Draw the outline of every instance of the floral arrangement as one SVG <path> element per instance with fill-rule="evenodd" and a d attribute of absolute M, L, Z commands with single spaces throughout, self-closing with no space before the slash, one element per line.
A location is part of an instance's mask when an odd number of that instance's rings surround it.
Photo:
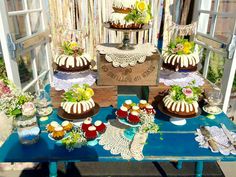
<path fill-rule="evenodd" d="M 192 83 L 191 83 L 187 86 L 186 87 L 182 87 L 177 85 L 173 85 L 170 90 L 170 94 L 173 100 L 176 101 L 184 101 L 190 104 L 194 101 L 198 101 L 200 96 L 202 96 L 202 89 L 199 87 L 194 86 L 194 82 Z"/>
<path fill-rule="evenodd" d="M 83 86 L 78 86 L 80 85 L 76 84 L 72 86 L 68 91 L 63 94 L 63 101 L 72 102 L 77 102 L 85 100 L 89 100 L 94 94 L 94 92 L 90 87 L 88 84 L 83 84 Z"/>
<path fill-rule="evenodd" d="M 194 52 L 194 48 L 195 44 L 194 42 L 189 42 L 188 39 L 180 38 L 182 37 L 177 37 L 175 40 L 171 40 L 168 46 L 167 46 L 168 48 L 167 52 L 179 55 L 185 54 L 189 54 Z"/>
<path fill-rule="evenodd" d="M 26 92 L 22 92 L 21 90 L 17 89 L 15 85 L 13 83 L 6 79 L 2 80 L 0 80 L 0 112 L 4 112 L 8 117 L 12 117 L 15 118 L 18 116 L 22 115 L 22 107 L 25 103 L 33 101 L 33 97 L 30 93 Z M 27 108 L 27 105 L 24 106 Z"/>
<path fill-rule="evenodd" d="M 143 0 L 140 0 L 136 1 L 135 7 L 131 10 L 131 11 L 125 18 L 126 21 L 128 22 L 132 21 L 138 24 L 148 24 L 153 17 L 152 18 L 151 8 L 150 4 L 148 4 Z"/>
<path fill-rule="evenodd" d="M 62 44 L 62 50 L 65 55 L 82 55 L 84 51 L 83 50 L 77 42 L 73 41 L 64 41 Z"/>

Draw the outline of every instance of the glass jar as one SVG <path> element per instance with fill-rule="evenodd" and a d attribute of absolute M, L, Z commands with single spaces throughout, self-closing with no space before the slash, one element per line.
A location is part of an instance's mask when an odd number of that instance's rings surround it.
<path fill-rule="evenodd" d="M 18 117 L 16 122 L 17 130 L 19 137 L 20 142 L 23 144 L 33 144 L 37 142 L 38 142 L 39 138 L 40 129 L 39 128 L 37 121 L 36 115 L 35 115 L 28 117 L 23 115 L 19 117 Z"/>

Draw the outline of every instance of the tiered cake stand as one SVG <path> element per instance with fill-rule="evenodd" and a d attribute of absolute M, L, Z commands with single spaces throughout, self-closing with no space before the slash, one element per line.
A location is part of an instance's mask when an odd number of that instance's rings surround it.
<path fill-rule="evenodd" d="M 123 32 L 124 34 L 123 41 L 122 39 L 122 44 L 118 46 L 119 49 L 124 50 L 132 50 L 134 49 L 133 45 L 135 44 L 130 44 L 130 37 L 129 37 L 131 32 L 138 32 L 147 30 L 151 28 L 151 26 L 149 25 L 143 25 L 142 28 L 138 29 L 120 29 L 112 28 L 109 23 L 104 23 L 104 27 L 110 30 L 116 31 L 119 32 Z"/>

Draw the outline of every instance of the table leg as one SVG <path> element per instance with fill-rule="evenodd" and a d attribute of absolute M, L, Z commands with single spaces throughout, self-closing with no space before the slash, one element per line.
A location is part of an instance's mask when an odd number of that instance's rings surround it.
<path fill-rule="evenodd" d="M 49 177 L 57 177 L 57 162 L 50 162 L 49 165 Z"/>
<path fill-rule="evenodd" d="M 203 167 L 203 161 L 197 161 L 196 164 L 196 171 L 195 174 L 196 172 L 196 177 L 202 177 Z"/>
<path fill-rule="evenodd" d="M 183 161 L 178 161 L 176 166 L 178 170 L 179 168 L 179 170 L 182 169 L 182 167 Z"/>

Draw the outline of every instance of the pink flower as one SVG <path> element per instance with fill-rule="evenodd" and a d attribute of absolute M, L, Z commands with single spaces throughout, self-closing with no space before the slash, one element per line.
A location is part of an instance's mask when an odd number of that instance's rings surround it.
<path fill-rule="evenodd" d="M 34 103 L 30 102 L 27 102 L 23 104 L 22 107 L 22 114 L 25 116 L 33 116 L 34 115 L 36 111 Z"/>
<path fill-rule="evenodd" d="M 183 50 L 184 46 L 181 44 L 177 44 L 176 47 L 178 50 Z"/>
<path fill-rule="evenodd" d="M 182 91 L 187 98 L 189 98 L 193 97 L 193 92 L 191 88 L 183 88 Z"/>
<path fill-rule="evenodd" d="M 173 48 L 171 52 L 173 53 L 177 53 L 178 52 L 178 48 L 174 48 L 174 50 Z"/>

